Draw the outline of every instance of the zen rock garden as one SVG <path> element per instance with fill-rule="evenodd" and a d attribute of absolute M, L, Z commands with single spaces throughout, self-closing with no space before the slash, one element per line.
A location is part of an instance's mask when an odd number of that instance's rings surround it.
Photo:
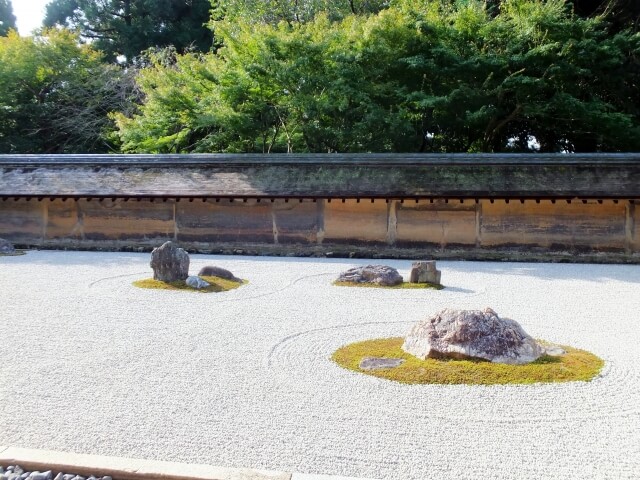
<path fill-rule="evenodd" d="M 604 362 L 592 353 L 533 339 L 516 320 L 500 317 L 491 307 L 480 310 L 459 310 L 447 308 L 416 322 L 404 338 L 372 339 L 344 346 L 334 352 L 332 359 L 341 366 L 357 372 L 406 383 L 481 384 L 518 384 L 590 380 L 600 372 Z M 204 292 L 219 292 L 239 287 L 246 282 L 224 268 L 211 265 L 201 268 L 197 275 L 189 275 L 190 259 L 186 251 L 170 241 L 152 250 L 150 265 L 153 271 L 153 279 L 137 281 L 133 284 L 142 288 L 185 290 Z M 386 288 L 442 288 L 441 271 L 437 269 L 435 261 L 417 261 L 412 263 L 408 283 L 395 268 L 384 265 L 366 265 L 351 268 L 341 273 L 334 284 L 341 286 L 368 286 Z"/>
<path fill-rule="evenodd" d="M 230 271 L 216 266 L 204 266 L 197 275 L 189 275 L 190 258 L 187 252 L 170 241 L 152 250 L 150 265 L 153 271 L 153 279 L 137 281 L 133 285 L 143 288 L 168 289 L 182 289 L 195 290 L 203 292 L 218 292 L 233 289 L 242 285 L 244 281 L 238 278 Z"/>

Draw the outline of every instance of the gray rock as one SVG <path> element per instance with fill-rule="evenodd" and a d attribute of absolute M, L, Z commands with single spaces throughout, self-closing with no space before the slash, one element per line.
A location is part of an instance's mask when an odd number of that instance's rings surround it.
<path fill-rule="evenodd" d="M 419 261 L 412 263 L 412 270 L 411 268 L 409 283 L 428 283 L 437 285 L 441 285 L 441 271 L 436 269 L 436 261 Z"/>
<path fill-rule="evenodd" d="M 368 266 L 355 267 L 341 273 L 337 280 L 339 282 L 363 283 L 367 283 L 385 286 L 394 286 L 402 283 L 403 279 L 396 269 L 388 266 L 380 265 L 366 265 Z"/>
<path fill-rule="evenodd" d="M 235 276 L 232 272 L 223 268 L 214 266 L 205 266 L 199 271 L 198 276 L 215 276 L 224 279 L 239 282 L 243 281 Z"/>
<path fill-rule="evenodd" d="M 210 286 L 210 284 L 198 276 L 190 276 L 186 279 L 185 283 L 189 286 L 195 289 L 201 289 Z"/>
<path fill-rule="evenodd" d="M 72 480 L 77 475 L 73 474 L 64 474 L 63 476 L 63 480 Z"/>
<path fill-rule="evenodd" d="M 564 349 L 559 346 L 555 345 L 549 345 L 545 346 L 542 346 L 545 355 L 554 356 L 554 357 L 558 356 L 562 356 L 566 354 L 567 353 Z"/>
<path fill-rule="evenodd" d="M 40 471 L 35 471 L 30 473 L 30 474 L 27 478 L 30 480 L 52 480 L 53 476 L 51 471 L 39 472 Z"/>
<path fill-rule="evenodd" d="M 64 474 L 61 472 L 59 472 L 54 479 L 55 480 L 64 480 Z"/>
<path fill-rule="evenodd" d="M 418 323 L 411 329 L 402 346 L 403 350 L 421 359 L 434 358 L 483 359 L 496 363 L 521 364 L 532 362 L 543 354 L 544 350 L 537 342 L 526 333 L 518 323 L 511 319 L 500 318 L 492 309 L 488 308 L 483 311 L 477 310 L 460 310 L 446 309 L 431 317 Z"/>
<path fill-rule="evenodd" d="M 170 282 L 184 280 L 188 277 L 189 261 L 189 257 L 186 251 L 169 241 L 165 243 L 160 247 L 155 248 L 152 252 L 150 265 L 154 272 L 154 279 L 166 282 Z"/>
<path fill-rule="evenodd" d="M 74 476 L 72 480 L 86 480 L 85 477 L 79 475 L 75 475 L 77 476 Z"/>
<path fill-rule="evenodd" d="M 13 254 L 15 253 L 15 249 L 12 243 L 7 240 L 0 238 L 0 254 Z"/>
<path fill-rule="evenodd" d="M 101 480 L 113 480 L 111 476 L 103 476 Z"/>
<path fill-rule="evenodd" d="M 385 369 L 395 368 L 401 365 L 406 360 L 402 359 L 381 358 L 377 357 L 366 357 L 361 360 L 359 365 L 359 369 L 367 371 Z"/>

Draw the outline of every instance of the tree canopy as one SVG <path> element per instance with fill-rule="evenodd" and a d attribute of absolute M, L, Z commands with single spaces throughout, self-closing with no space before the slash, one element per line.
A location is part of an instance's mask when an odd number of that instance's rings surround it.
<path fill-rule="evenodd" d="M 112 60 L 121 55 L 131 61 L 144 50 L 153 47 L 174 46 L 180 53 L 188 50 L 205 51 L 212 49 L 213 35 L 206 25 L 209 21 L 211 4 L 209 0 L 53 0 L 47 5 L 44 26 L 62 26 L 77 30 L 84 39 L 89 40 L 95 48 L 104 52 L 108 58 Z"/>
<path fill-rule="evenodd" d="M 225 46 L 215 55 L 181 54 L 168 63 L 156 56 L 152 66 L 142 71 L 138 81 L 146 97 L 139 114 L 116 116 L 125 152 L 188 152 L 192 151 L 283 152 L 422 152 L 587 151 L 626 151 L 640 148 L 640 124 L 638 95 L 640 35 L 624 30 L 611 35 L 602 17 L 586 18 L 576 17 L 562 0 L 503 0 L 498 13 L 490 12 L 483 2 L 446 2 L 435 0 L 399 0 L 377 14 L 353 16 L 334 21 L 322 13 L 305 22 L 272 24 L 238 19 L 217 21 L 215 27 Z"/>
<path fill-rule="evenodd" d="M 113 128 L 107 114 L 113 111 L 127 109 L 130 104 L 129 97 L 133 91 L 126 88 L 127 82 L 122 80 L 128 73 L 119 67 L 103 63 L 99 53 L 87 46 L 79 45 L 77 37 L 68 31 L 44 31 L 42 36 L 20 37 L 15 31 L 0 40 L 0 153 L 72 153 L 91 152 L 98 153 L 108 151 L 113 147 L 108 140 Z"/>
<path fill-rule="evenodd" d="M 16 18 L 13 11 L 11 0 L 0 0 L 0 36 L 6 36 L 11 29 L 16 30 Z"/>

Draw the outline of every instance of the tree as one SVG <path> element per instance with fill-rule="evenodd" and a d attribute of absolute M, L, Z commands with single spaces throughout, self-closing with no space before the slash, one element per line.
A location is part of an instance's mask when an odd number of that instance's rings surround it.
<path fill-rule="evenodd" d="M 188 50 L 207 51 L 212 48 L 213 35 L 206 25 L 209 20 L 210 0 L 53 0 L 47 7 L 44 22 L 45 26 L 62 26 L 77 30 L 85 40 L 90 40 L 94 47 L 105 52 L 108 59 L 113 60 L 119 56 L 124 56 L 130 62 L 144 50 L 154 47 L 174 46 L 180 53 Z"/>
<path fill-rule="evenodd" d="M 10 0 L 0 0 L 0 36 L 6 36 L 11 29 L 16 30 L 16 18 L 13 12 L 12 4 Z"/>
<path fill-rule="evenodd" d="M 65 30 L 52 30 L 35 37 L 19 37 L 16 32 L 10 32 L 7 37 L 0 37 L 0 135 L 0 153 L 98 153 L 113 150 L 114 146 L 108 138 L 114 127 L 108 117 L 111 111 L 129 110 L 131 106 L 131 97 L 134 93 L 132 80 L 126 80 L 133 75 L 117 66 L 103 63 L 99 53 L 87 46 L 79 46 L 77 36 Z"/>
<path fill-rule="evenodd" d="M 215 55 L 177 55 L 168 63 L 157 57 L 138 79 L 146 100 L 137 114 L 116 116 L 123 149 L 132 152 L 411 152 L 587 151 L 631 151 L 640 148 L 639 73 L 636 59 L 640 53 L 640 35 L 625 30 L 612 35 L 602 17 L 581 18 L 573 14 L 563 0 L 503 0 L 498 13 L 488 11 L 483 1 L 452 2 L 437 0 L 398 0 L 391 8 L 366 16 L 348 16 L 337 22 L 322 14 L 307 22 L 275 25 L 228 19 L 216 23 L 224 45 Z"/>

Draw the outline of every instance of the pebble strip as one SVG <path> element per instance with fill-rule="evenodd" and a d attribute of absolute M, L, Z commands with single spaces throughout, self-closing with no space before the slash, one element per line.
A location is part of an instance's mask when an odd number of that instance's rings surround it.
<path fill-rule="evenodd" d="M 112 476 L 89 476 L 87 477 L 79 475 L 59 472 L 54 476 L 54 474 L 51 470 L 43 472 L 35 471 L 25 471 L 19 466 L 10 465 L 5 468 L 0 465 L 0 480 L 112 480 Z"/>

